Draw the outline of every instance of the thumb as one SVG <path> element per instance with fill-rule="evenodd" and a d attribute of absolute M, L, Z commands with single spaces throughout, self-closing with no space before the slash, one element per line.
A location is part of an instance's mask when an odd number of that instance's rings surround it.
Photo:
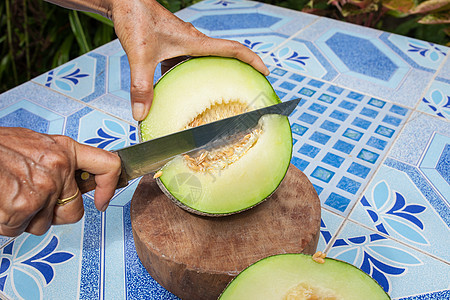
<path fill-rule="evenodd" d="M 152 103 L 153 97 L 153 81 L 156 65 L 151 65 L 133 64 L 130 60 L 130 73 L 131 77 L 130 94 L 133 117 L 136 121 L 140 121 L 144 119 L 147 115 L 150 109 Z"/>

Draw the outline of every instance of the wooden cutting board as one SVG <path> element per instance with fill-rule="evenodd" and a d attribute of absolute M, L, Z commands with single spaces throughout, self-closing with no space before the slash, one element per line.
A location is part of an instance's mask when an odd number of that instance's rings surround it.
<path fill-rule="evenodd" d="M 319 199 L 315 190 L 305 175 L 293 165 L 291 165 L 281 185 L 269 199 L 250 210 L 226 217 L 201 217 L 185 211 L 176 205 L 162 193 L 151 176 L 144 176 L 138 186 L 131 202 L 131 222 L 137 254 L 150 275 L 165 288 L 184 300 L 195 299 L 217 299 L 230 280 L 249 265 L 267 256 L 283 253 L 304 253 L 313 254 L 316 250 L 320 229 L 321 209 Z"/>

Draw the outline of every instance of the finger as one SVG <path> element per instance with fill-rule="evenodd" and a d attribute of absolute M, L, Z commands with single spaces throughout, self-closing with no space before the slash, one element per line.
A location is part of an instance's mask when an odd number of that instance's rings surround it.
<path fill-rule="evenodd" d="M 147 63 L 145 58 L 141 61 L 136 58 L 138 57 L 129 56 L 130 68 L 131 83 L 130 88 L 130 94 L 132 109 L 133 117 L 136 121 L 140 121 L 144 119 L 147 115 L 150 109 L 152 103 L 153 97 L 153 85 L 154 73 L 156 68 L 156 64 L 152 61 Z"/>
<path fill-rule="evenodd" d="M 89 172 L 95 175 L 96 187 L 94 197 L 96 208 L 101 211 L 105 210 L 111 198 L 113 197 L 117 184 L 121 170 L 121 160 L 116 154 L 97 148 L 77 143 L 76 144 L 76 168 Z"/>
<path fill-rule="evenodd" d="M 210 55 L 218 56 L 231 57 L 236 58 L 252 66 L 257 70 L 266 76 L 270 73 L 267 67 L 259 56 L 247 47 L 236 41 L 206 37 L 200 44 L 200 47 L 197 47 L 198 51 L 192 54 L 193 56 Z"/>
<path fill-rule="evenodd" d="M 26 222 L 19 227 L 14 227 L 3 224 L 0 224 L 0 235 L 4 236 L 13 237 L 17 236 L 21 234 L 26 230 L 27 224 Z"/>
<path fill-rule="evenodd" d="M 52 224 L 53 213 L 53 209 L 48 206 L 43 209 L 36 213 L 36 214 L 30 221 L 28 225 L 25 230 L 25 232 L 28 232 L 35 235 L 42 235 L 46 233 Z"/>
<path fill-rule="evenodd" d="M 69 187 L 63 190 L 59 198 L 60 199 L 73 199 L 65 204 L 61 205 L 55 205 L 53 209 L 53 215 L 52 224 L 56 225 L 65 224 L 69 224 L 78 222 L 82 218 L 84 214 L 84 209 L 82 196 L 75 181 L 72 177 L 70 180 Z M 73 198 L 74 194 L 77 197 Z"/>

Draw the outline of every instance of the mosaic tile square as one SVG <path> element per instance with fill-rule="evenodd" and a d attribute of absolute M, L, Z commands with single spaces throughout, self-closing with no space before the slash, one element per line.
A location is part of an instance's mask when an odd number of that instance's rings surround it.
<path fill-rule="evenodd" d="M 297 141 L 294 146 L 292 162 L 307 174 L 315 187 L 324 206 L 336 213 L 345 216 L 349 213 L 371 176 L 380 164 L 410 113 L 409 109 L 353 91 L 342 88 L 337 89 L 334 85 L 304 76 L 300 81 L 292 80 L 292 72 L 278 67 L 271 67 L 271 81 L 278 95 L 284 100 L 300 97 L 304 100 L 290 117 L 293 135 Z M 287 87 L 286 83 L 296 84 L 296 88 Z M 366 116 L 370 110 L 370 117 Z M 331 93 L 330 90 L 338 93 Z"/>
<path fill-rule="evenodd" d="M 450 237 L 450 221 L 448 217 L 450 213 L 450 208 L 441 195 L 435 192 L 418 168 L 390 159 L 388 159 L 379 170 L 371 182 L 361 200 L 355 207 L 349 218 L 367 226 L 383 234 L 400 241 L 414 248 L 446 261 L 450 261 L 450 255 L 447 250 Z"/>
<path fill-rule="evenodd" d="M 438 290 L 437 295 L 445 295 L 448 288 L 447 283 L 449 279 L 448 264 L 438 259 L 433 258 L 423 253 L 368 229 L 360 226 L 348 220 L 333 242 L 331 247 L 327 252 L 327 256 L 342 260 L 352 264 L 361 269 L 377 281 L 389 294 L 394 299 L 418 295 L 423 295 L 423 299 L 445 299 L 440 297 L 434 298 Z M 436 280 L 435 274 L 440 274 L 442 280 Z"/>
<path fill-rule="evenodd" d="M 424 113 L 414 112 L 409 119 L 402 130 L 395 143 L 390 150 L 389 157 L 412 165 L 417 166 L 433 135 L 438 134 L 448 137 L 450 137 L 450 126 L 448 122 L 442 118 L 433 117 Z M 389 132 L 382 128 L 382 132 L 388 136 Z M 392 129 L 392 126 L 385 126 L 388 127 Z"/>

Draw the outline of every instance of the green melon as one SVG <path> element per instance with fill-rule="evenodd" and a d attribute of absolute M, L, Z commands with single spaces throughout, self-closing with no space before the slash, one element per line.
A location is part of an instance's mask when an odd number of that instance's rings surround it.
<path fill-rule="evenodd" d="M 226 215 L 245 210 L 258 204 L 270 196 L 280 184 L 289 166 L 292 152 L 292 137 L 288 117 L 277 115 L 268 115 L 261 118 L 257 128 L 237 142 L 199 154 L 195 157 L 183 156 L 176 157 L 161 169 L 162 175 L 157 180 L 163 191 L 180 206 L 196 214 L 215 216 Z M 215 57 L 202 57 L 188 60 L 178 65 L 165 74 L 155 86 L 153 103 L 147 118 L 140 123 L 140 137 L 145 141 L 248 111 L 279 103 L 279 99 L 268 80 L 260 73 L 250 66 L 236 59 Z"/>
<path fill-rule="evenodd" d="M 391 299 L 388 295 L 376 281 L 359 269 L 352 265 L 342 261 L 326 258 L 324 263 L 319 263 L 313 260 L 312 256 L 303 254 L 281 254 L 268 257 L 257 262 L 241 272 L 238 276 L 234 278 L 221 295 L 219 300 L 292 300 L 306 300 L 310 299 L 331 300 L 376 300 Z"/>

